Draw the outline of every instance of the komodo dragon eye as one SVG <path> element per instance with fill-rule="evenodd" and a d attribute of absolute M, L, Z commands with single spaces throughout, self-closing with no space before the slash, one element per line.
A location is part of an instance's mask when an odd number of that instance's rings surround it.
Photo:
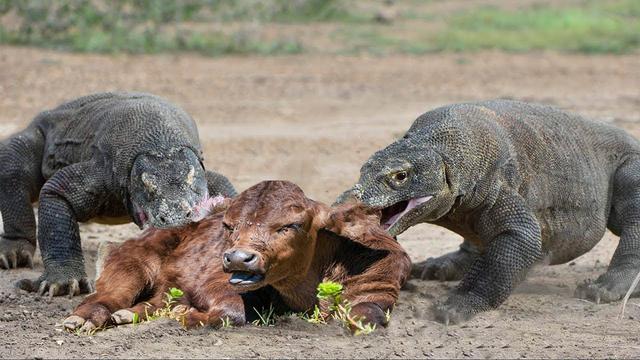
<path fill-rule="evenodd" d="M 391 174 L 391 177 L 394 182 L 399 185 L 400 185 L 406 182 L 408 178 L 408 174 L 407 171 L 401 171 Z"/>

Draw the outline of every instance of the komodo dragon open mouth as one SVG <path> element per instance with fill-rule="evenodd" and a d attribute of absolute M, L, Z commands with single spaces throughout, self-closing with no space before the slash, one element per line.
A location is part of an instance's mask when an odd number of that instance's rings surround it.
<path fill-rule="evenodd" d="M 384 229 L 388 230 L 400 220 L 405 215 L 413 210 L 420 205 L 427 202 L 433 198 L 433 196 L 424 196 L 426 197 L 413 198 L 413 199 L 401 201 L 391 206 L 382 209 L 381 224 Z"/>

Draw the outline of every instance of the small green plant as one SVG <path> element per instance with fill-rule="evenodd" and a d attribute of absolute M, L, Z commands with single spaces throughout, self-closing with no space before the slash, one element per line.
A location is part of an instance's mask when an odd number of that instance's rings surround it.
<path fill-rule="evenodd" d="M 176 287 L 168 289 L 170 290 L 165 294 L 164 307 L 157 309 L 151 314 L 148 313 L 148 308 L 152 307 L 152 305 L 146 302 L 145 313 L 145 317 L 146 321 L 153 321 L 162 318 L 168 318 L 176 320 L 184 326 L 184 319 L 185 311 L 179 310 L 175 306 L 178 300 L 184 296 L 184 292 Z M 137 314 L 134 314 L 132 323 L 136 324 L 141 322 Z"/>
<path fill-rule="evenodd" d="M 221 323 L 222 321 L 221 327 L 224 328 L 229 328 L 233 327 L 233 326 L 229 317 L 227 316 L 228 317 L 221 318 Z"/>
<path fill-rule="evenodd" d="M 323 314 L 317 305 L 315 305 L 312 314 L 304 313 L 302 314 L 301 318 L 311 323 L 318 324 L 326 324 L 326 320 Z"/>
<path fill-rule="evenodd" d="M 327 319 L 331 316 L 342 324 L 346 328 L 350 329 L 354 335 L 369 334 L 376 329 L 376 324 L 365 323 L 365 319 L 358 316 L 351 315 L 352 307 L 348 301 L 342 299 L 343 286 L 335 282 L 327 281 L 319 284 L 317 288 L 317 298 L 322 302 L 328 303 L 328 307 L 329 313 L 323 313 L 317 305 L 315 306 L 312 314 L 302 317 L 309 322 L 325 324 Z M 386 316 L 390 318 L 390 313 L 388 310 Z"/>
<path fill-rule="evenodd" d="M 259 318 L 253 321 L 252 324 L 256 326 L 273 326 L 275 323 L 275 311 L 272 304 L 270 304 L 269 308 L 265 309 L 261 312 L 254 308 L 252 309 L 255 311 Z"/>
<path fill-rule="evenodd" d="M 184 296 L 184 292 L 183 291 L 179 289 L 174 287 L 175 288 L 170 288 L 169 292 L 166 295 L 167 299 L 167 303 L 174 303 L 172 302 L 183 297 Z"/>

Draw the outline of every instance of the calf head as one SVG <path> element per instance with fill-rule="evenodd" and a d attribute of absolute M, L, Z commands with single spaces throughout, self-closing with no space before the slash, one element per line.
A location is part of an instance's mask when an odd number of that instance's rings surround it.
<path fill-rule="evenodd" d="M 315 250 L 318 230 L 323 227 L 327 219 L 327 207 L 307 198 L 299 187 L 287 181 L 264 181 L 246 190 L 231 202 L 223 218 L 224 227 L 232 245 L 223 255 L 223 263 L 224 271 L 232 274 L 229 282 L 243 291 L 249 291 L 268 285 L 276 286 L 279 282 L 305 274 L 311 265 Z"/>
<path fill-rule="evenodd" d="M 131 174 L 129 187 L 131 212 L 135 223 L 142 228 L 149 226 L 157 228 L 169 228 L 178 227 L 194 221 L 201 220 L 207 213 L 208 208 L 215 205 L 209 196 L 205 171 L 197 155 L 190 148 L 178 148 L 161 154 L 153 154 L 147 153 L 139 155 L 134 162 Z"/>

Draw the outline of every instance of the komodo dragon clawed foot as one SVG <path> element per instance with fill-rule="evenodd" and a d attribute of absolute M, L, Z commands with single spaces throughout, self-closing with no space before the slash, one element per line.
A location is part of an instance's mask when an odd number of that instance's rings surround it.
<path fill-rule="evenodd" d="M 424 280 L 455 281 L 461 280 L 464 274 L 470 267 L 478 252 L 478 251 L 466 242 L 462 244 L 459 250 L 434 258 L 429 258 L 424 261 L 413 264 L 412 269 L 412 277 Z"/>
<path fill-rule="evenodd" d="M 35 251 L 35 246 L 25 239 L 8 239 L 0 236 L 0 268 L 7 269 L 23 267 L 28 267 L 33 268 L 33 255 Z"/>
<path fill-rule="evenodd" d="M 446 301 L 435 304 L 434 311 L 436 320 L 446 325 L 453 324 L 457 324 L 468 320 L 478 313 L 492 309 L 482 298 L 471 294 L 468 293 L 464 294 L 452 294 Z"/>
<path fill-rule="evenodd" d="M 635 278 L 640 270 L 636 268 L 629 268 L 625 269 L 608 271 L 601 275 L 596 281 L 588 280 L 578 286 L 575 292 L 575 296 L 579 298 L 589 300 L 598 303 L 607 303 L 617 301 L 623 298 L 626 294 Z M 634 291 L 630 295 L 635 297 L 640 295 L 640 287 L 636 287 Z"/>
<path fill-rule="evenodd" d="M 29 292 L 37 292 L 39 296 L 48 295 L 49 297 L 67 295 L 70 297 L 78 295 L 82 293 L 89 293 L 93 292 L 93 285 L 91 280 L 89 280 L 84 271 L 83 267 L 74 271 L 72 267 L 64 267 L 59 271 L 48 269 L 36 280 L 24 279 L 17 282 L 16 287 Z"/>

